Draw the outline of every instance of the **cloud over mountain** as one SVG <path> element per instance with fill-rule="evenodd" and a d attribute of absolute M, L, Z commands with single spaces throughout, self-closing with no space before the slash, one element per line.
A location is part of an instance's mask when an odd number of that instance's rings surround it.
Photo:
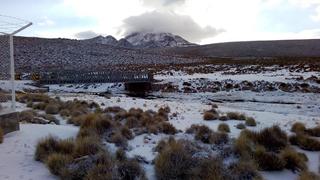
<path fill-rule="evenodd" d="M 157 33 L 166 32 L 179 35 L 188 40 L 192 42 L 199 42 L 203 39 L 216 36 L 225 30 L 215 28 L 210 26 L 202 27 L 198 24 L 190 17 L 186 15 L 180 15 L 173 12 L 167 11 L 163 12 L 157 11 L 153 11 L 151 12 L 147 12 L 137 16 L 132 16 L 124 20 L 121 28 L 124 35 L 128 35 L 132 33 L 139 32 L 148 32 Z"/>
<path fill-rule="evenodd" d="M 94 31 L 88 30 L 89 31 L 84 31 L 76 33 L 74 36 L 79 39 L 87 39 L 95 37 L 99 35 L 100 34 L 95 33 Z"/>

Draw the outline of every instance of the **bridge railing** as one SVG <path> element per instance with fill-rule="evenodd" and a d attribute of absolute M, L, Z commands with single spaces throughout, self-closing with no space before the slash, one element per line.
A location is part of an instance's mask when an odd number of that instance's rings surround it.
<path fill-rule="evenodd" d="M 147 72 L 110 72 L 102 71 L 94 72 L 96 71 L 90 72 L 67 71 L 62 71 L 58 72 L 44 72 L 39 74 L 39 83 L 42 84 L 60 84 L 93 83 L 106 83 L 129 82 L 149 82 L 153 81 L 153 76 L 151 73 Z"/>

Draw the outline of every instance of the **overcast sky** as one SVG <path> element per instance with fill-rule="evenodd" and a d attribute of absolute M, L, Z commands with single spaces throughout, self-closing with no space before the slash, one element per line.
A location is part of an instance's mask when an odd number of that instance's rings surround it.
<path fill-rule="evenodd" d="M 320 38 L 320 0 L 22 0 L 0 0 L 0 14 L 22 18 L 33 22 L 33 26 L 18 35 L 45 37 L 55 38 L 58 37 L 75 38 L 79 39 L 86 38 L 90 38 L 99 35 L 112 35 L 117 38 L 121 38 L 133 32 L 141 31 L 144 32 L 168 32 L 179 35 L 190 41 L 202 44 L 230 41 L 255 40 L 288 39 L 315 38 Z"/>

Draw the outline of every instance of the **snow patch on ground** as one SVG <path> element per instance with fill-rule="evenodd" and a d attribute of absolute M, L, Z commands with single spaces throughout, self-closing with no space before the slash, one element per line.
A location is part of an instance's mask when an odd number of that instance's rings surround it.
<path fill-rule="evenodd" d="M 75 137 L 78 131 L 78 128 L 73 126 L 51 125 L 24 124 L 23 124 L 20 124 L 20 130 L 18 131 L 7 134 L 4 138 L 4 142 L 0 146 L 0 179 L 19 180 L 42 180 L 57 179 L 57 177 L 53 176 L 45 166 L 43 163 L 38 162 L 34 160 L 34 155 L 37 142 L 42 138 L 51 135 L 64 139 L 66 138 Z"/>

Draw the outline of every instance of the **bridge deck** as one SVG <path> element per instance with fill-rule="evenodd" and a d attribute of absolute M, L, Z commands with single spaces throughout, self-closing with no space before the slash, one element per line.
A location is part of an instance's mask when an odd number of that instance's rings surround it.
<path fill-rule="evenodd" d="M 42 84 L 66 84 L 89 83 L 107 83 L 128 82 L 132 83 L 137 82 L 149 82 L 153 81 L 153 76 L 151 73 L 147 72 L 103 72 L 105 71 L 97 72 L 86 72 L 66 71 L 62 71 L 58 72 L 52 72 L 40 73 L 40 78 L 39 83 Z"/>

